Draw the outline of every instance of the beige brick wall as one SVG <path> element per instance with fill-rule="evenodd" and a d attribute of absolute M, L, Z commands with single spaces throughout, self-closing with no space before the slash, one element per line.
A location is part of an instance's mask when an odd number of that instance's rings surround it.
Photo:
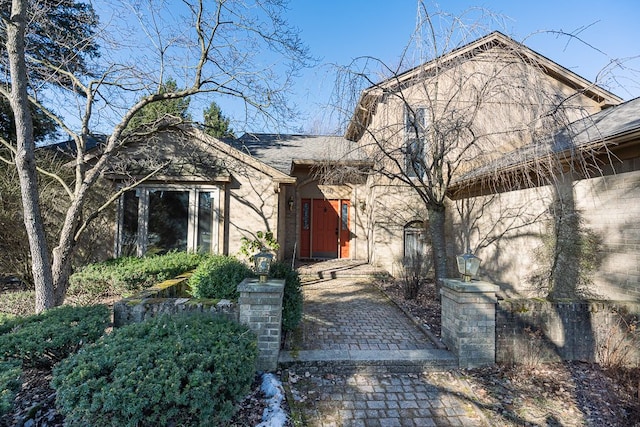
<path fill-rule="evenodd" d="M 619 173 L 573 182 L 575 204 L 583 220 L 583 224 L 600 239 L 599 256 L 602 264 L 594 275 L 591 291 L 605 299 L 640 301 L 640 170 L 632 171 L 637 165 L 628 162 L 616 168 Z M 528 278 L 541 264 L 534 252 L 543 245 L 541 239 L 545 232 L 544 219 L 549 217 L 545 212 L 552 200 L 551 187 L 542 187 L 469 199 L 475 213 L 471 215 L 475 221 L 471 235 L 471 248 L 480 247 L 476 254 L 482 259 L 481 275 L 484 279 L 497 283 L 508 296 L 533 296 Z M 454 250 L 463 250 L 461 231 L 464 223 L 455 209 L 449 209 L 451 228 L 456 231 L 452 237 Z"/>

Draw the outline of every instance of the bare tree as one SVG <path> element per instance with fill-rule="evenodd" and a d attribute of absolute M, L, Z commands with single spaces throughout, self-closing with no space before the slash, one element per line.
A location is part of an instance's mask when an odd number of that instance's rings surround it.
<path fill-rule="evenodd" d="M 16 150 L 15 163 L 20 177 L 24 214 L 31 250 L 36 291 L 36 312 L 61 304 L 65 297 L 71 265 L 70 260 L 86 221 L 95 216 L 84 211 L 88 193 L 132 134 L 126 130 L 133 117 L 146 106 L 161 101 L 212 93 L 234 97 L 244 102 L 247 116 L 259 116 L 272 123 L 280 123 L 295 113 L 286 103 L 285 95 L 295 72 L 308 61 L 309 57 L 296 32 L 289 27 L 282 15 L 284 2 L 273 0 L 237 1 L 233 0 L 203 1 L 184 1 L 179 4 L 154 1 L 111 3 L 103 10 L 118 9 L 96 35 L 107 48 L 90 65 L 91 77 L 46 60 L 38 59 L 39 70 L 46 70 L 44 84 L 31 85 L 28 63 L 35 60 L 25 41 L 35 22 L 28 17 L 45 1 L 13 0 L 10 15 L 2 17 L 6 30 L 6 53 L 10 66 L 11 88 L 2 92 L 10 101 L 16 124 Z M 75 144 L 74 183 L 63 183 L 70 201 L 56 246 L 50 252 L 43 232 L 34 154 L 33 124 L 29 110 L 33 106 L 45 111 Z M 88 142 L 93 133 L 109 134 L 99 151 L 87 153 Z M 169 78 L 177 79 L 181 90 L 167 90 L 164 85 Z M 135 17 L 140 25 L 138 30 L 129 21 L 120 21 L 122 16 Z M 65 82 L 55 86 L 46 82 Z M 74 46 L 64 46 L 72 51 Z"/>
<path fill-rule="evenodd" d="M 347 138 L 359 142 L 359 148 L 366 151 L 373 164 L 370 180 L 370 187 L 399 185 L 409 187 L 423 204 L 428 220 L 437 282 L 447 276 L 447 244 L 445 236 L 446 213 L 452 184 L 473 175 L 478 168 L 494 165 L 504 155 L 555 133 L 577 119 L 593 114 L 603 106 L 595 100 L 600 89 L 576 75 L 571 85 L 561 86 L 550 82 L 550 75 L 562 71 L 549 68 L 553 63 L 500 33 L 488 31 L 486 23 L 492 26 L 501 19 L 486 11 L 475 8 L 458 17 L 431 9 L 419 1 L 417 26 L 412 41 L 403 53 L 397 66 L 389 66 L 380 59 L 371 57 L 359 58 L 341 73 L 336 92 L 342 103 L 340 107 L 350 117 L 346 129 Z M 553 166 L 539 164 L 539 177 L 553 170 Z M 575 160 L 587 170 L 588 163 Z M 530 176 L 519 179 L 536 179 Z"/>

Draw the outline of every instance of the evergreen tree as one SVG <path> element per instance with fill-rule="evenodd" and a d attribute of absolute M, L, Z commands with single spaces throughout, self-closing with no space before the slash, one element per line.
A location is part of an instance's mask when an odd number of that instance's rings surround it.
<path fill-rule="evenodd" d="M 211 136 L 218 138 L 235 137 L 233 130 L 229 127 L 229 119 L 224 116 L 219 106 L 213 101 L 212 101 L 209 107 L 204 110 L 204 132 Z"/>
<path fill-rule="evenodd" d="M 191 116 L 188 111 L 190 100 L 187 96 L 183 98 L 170 98 L 146 105 L 129 121 L 128 129 L 132 130 L 141 126 L 154 123 L 168 115 L 179 118 L 185 121 L 191 121 Z M 173 93 L 178 90 L 177 81 L 170 79 L 160 86 L 158 93 L 161 94 Z"/>

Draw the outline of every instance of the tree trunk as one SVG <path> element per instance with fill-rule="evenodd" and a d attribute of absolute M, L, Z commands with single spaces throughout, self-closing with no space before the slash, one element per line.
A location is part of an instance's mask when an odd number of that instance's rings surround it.
<path fill-rule="evenodd" d="M 68 280 L 72 270 L 71 261 L 76 245 L 75 235 L 80 221 L 85 193 L 86 189 L 85 185 L 81 185 L 77 190 L 75 194 L 75 198 L 68 210 L 60 234 L 58 245 L 53 251 L 53 262 L 52 269 L 55 301 L 56 305 L 61 305 L 64 301 L 68 287 Z"/>
<path fill-rule="evenodd" d="M 427 207 L 429 218 L 429 228 L 431 237 L 431 241 L 433 253 L 433 259 L 436 285 L 436 289 L 439 296 L 439 291 L 442 281 L 447 275 L 447 261 L 446 248 L 445 225 L 445 208 L 443 205 L 429 204 Z"/>
<path fill-rule="evenodd" d="M 27 0 L 13 0 L 10 20 L 7 26 L 7 39 L 6 44 L 10 66 L 11 90 L 10 104 L 15 116 L 16 136 L 16 166 L 20 183 L 25 225 L 28 237 L 32 261 L 32 268 L 36 294 L 36 312 L 40 312 L 55 305 L 52 275 L 48 250 L 39 203 L 35 157 L 35 144 L 33 134 L 33 126 L 27 89 L 27 69 L 25 59 L 25 35 Z"/>

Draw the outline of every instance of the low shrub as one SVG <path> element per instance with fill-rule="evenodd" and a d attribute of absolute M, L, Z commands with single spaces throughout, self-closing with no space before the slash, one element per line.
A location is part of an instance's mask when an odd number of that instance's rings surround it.
<path fill-rule="evenodd" d="M 0 360 L 9 360 L 14 359 L 22 361 L 23 366 L 44 367 L 51 366 L 75 352 L 83 345 L 96 341 L 104 332 L 110 320 L 110 310 L 105 306 L 97 306 L 81 307 L 64 306 L 48 310 L 40 314 L 26 317 L 17 317 L 6 321 L 0 325 Z"/>
<path fill-rule="evenodd" d="M 163 316 L 140 323 L 122 327 L 62 362 L 54 368 L 52 384 L 57 391 L 56 403 L 60 412 L 65 415 L 66 426 L 97 426 L 224 425 L 235 412 L 234 404 L 246 394 L 254 378 L 257 354 L 256 338 L 245 327 L 229 321 L 202 316 Z"/>
<path fill-rule="evenodd" d="M 78 272 L 74 273 L 70 278 L 70 284 L 67 294 L 68 301 L 81 305 L 94 304 L 104 298 L 112 296 L 126 296 L 165 280 L 173 278 L 188 271 L 195 269 L 207 256 L 199 253 L 171 252 L 164 255 L 157 255 L 140 258 L 132 257 L 125 257 L 88 265 Z"/>
<path fill-rule="evenodd" d="M 21 386 L 21 381 L 20 379 L 22 371 L 20 361 L 0 361 L 0 416 L 1 416 L 7 413 L 12 409 L 15 396 Z"/>
<path fill-rule="evenodd" d="M 237 289 L 238 284 L 244 279 L 253 275 L 252 270 L 245 264 L 233 257 L 218 255 L 214 255 L 209 257 L 198 266 L 188 281 L 191 291 L 191 295 L 196 298 L 211 298 L 237 300 L 239 296 Z"/>
<path fill-rule="evenodd" d="M 285 286 L 283 299 L 282 330 L 286 332 L 294 330 L 298 325 L 302 319 L 303 305 L 303 297 L 300 278 L 298 272 L 290 267 L 287 263 L 280 262 L 276 262 L 271 265 L 270 276 L 276 279 L 285 279 Z"/>
<path fill-rule="evenodd" d="M 11 314 L 17 316 L 27 316 L 35 313 L 35 291 L 31 290 L 25 291 L 10 291 L 2 293 L 2 298 L 0 298 L 0 315 L 4 314 Z"/>

